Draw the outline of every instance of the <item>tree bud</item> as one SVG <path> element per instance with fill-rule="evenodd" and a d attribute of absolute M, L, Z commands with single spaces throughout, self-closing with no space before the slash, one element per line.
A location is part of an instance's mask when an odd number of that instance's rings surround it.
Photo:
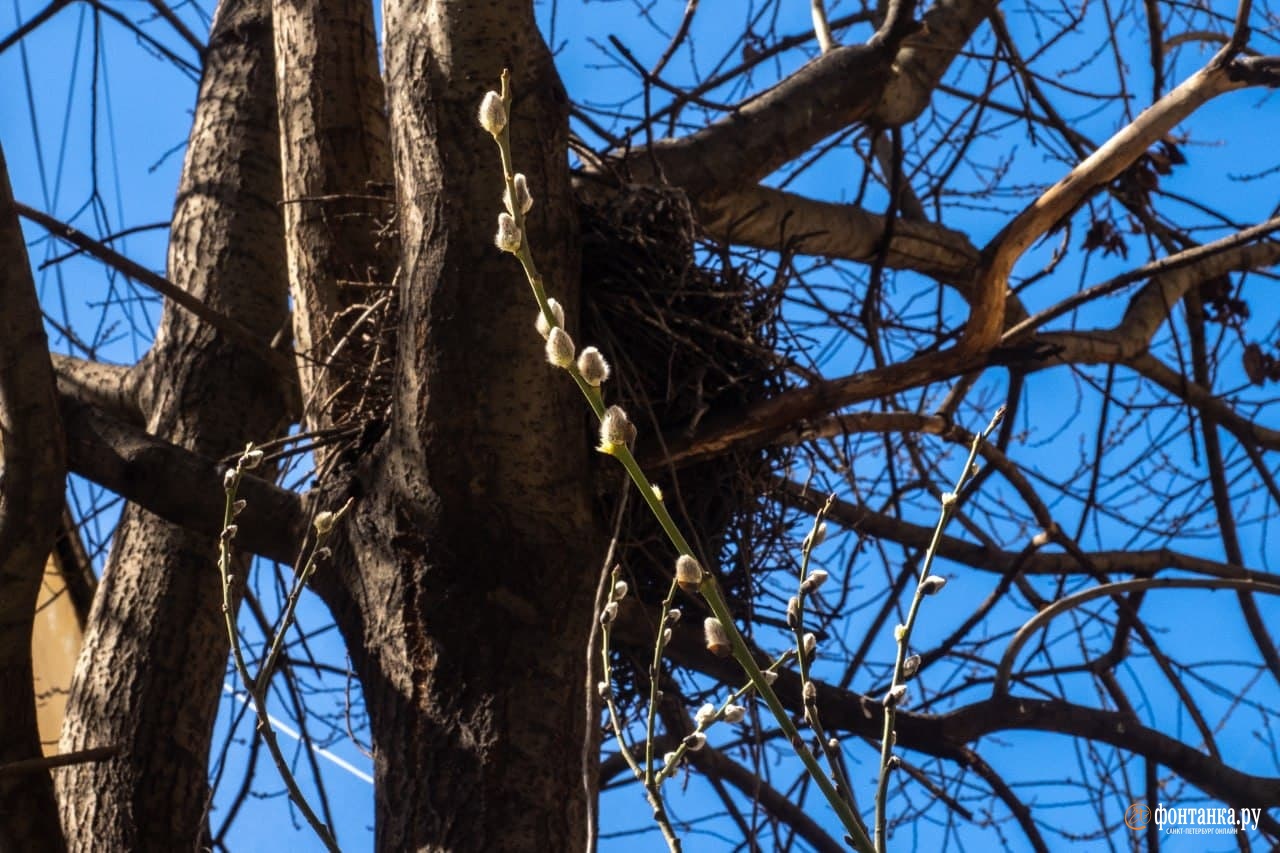
<path fill-rule="evenodd" d="M 601 419 L 599 437 L 601 442 L 596 449 L 603 453 L 614 454 L 619 449 L 629 445 L 635 438 L 636 430 L 623 409 L 615 405 L 608 408 Z"/>
<path fill-rule="evenodd" d="M 696 592 L 701 581 L 703 572 L 699 562 L 693 556 L 681 554 L 677 559 L 675 573 L 677 582 L 681 588 L 688 592 Z"/>
<path fill-rule="evenodd" d="M 547 304 L 555 320 L 555 326 L 563 327 L 565 323 L 565 317 L 563 309 L 556 299 L 552 298 L 547 298 Z M 538 310 L 535 326 L 538 332 L 544 339 L 548 338 L 552 327 L 548 322 L 543 312 Z"/>
<path fill-rule="evenodd" d="M 498 227 L 494 240 L 496 246 L 502 251 L 514 253 L 519 250 L 523 241 L 522 231 L 516 223 L 514 218 L 505 211 L 499 214 Z"/>
<path fill-rule="evenodd" d="M 931 575 L 925 579 L 921 585 L 921 592 L 925 595 L 934 595 L 943 589 L 947 582 L 946 578 L 938 575 Z"/>
<path fill-rule="evenodd" d="M 561 327 L 557 326 L 551 330 L 546 340 L 545 350 L 547 361 L 556 367 L 567 368 L 574 363 L 575 346 L 570 336 Z"/>
<path fill-rule="evenodd" d="M 488 91 L 482 100 L 478 113 L 478 119 L 481 126 L 488 132 L 496 138 L 506 126 L 508 119 L 506 108 L 499 93 L 492 91 Z"/>
<path fill-rule="evenodd" d="M 716 617 L 707 617 L 704 622 L 704 636 L 707 649 L 720 658 L 730 655 L 731 647 L 727 632 L 723 624 Z"/>
<path fill-rule="evenodd" d="M 599 387 L 609 378 L 610 368 L 607 362 L 597 348 L 590 346 L 584 349 L 578 359 L 578 368 L 584 380 L 591 386 Z"/>

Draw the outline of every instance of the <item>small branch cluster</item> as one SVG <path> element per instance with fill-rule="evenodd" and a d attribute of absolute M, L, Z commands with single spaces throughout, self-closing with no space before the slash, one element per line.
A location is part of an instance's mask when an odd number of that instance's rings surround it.
<path fill-rule="evenodd" d="M 901 765 L 901 759 L 892 753 L 896 742 L 895 722 L 897 709 L 905 705 L 908 690 L 906 682 L 918 673 L 921 663 L 920 656 L 909 654 L 911 636 L 924 598 L 938 594 L 946 586 L 946 579 L 930 573 L 938 546 L 948 523 L 958 508 L 964 488 L 978 474 L 979 468 L 975 461 L 979 448 L 1001 422 L 1005 410 L 1002 406 L 994 415 L 985 430 L 973 439 L 965 465 L 952 492 L 943 493 L 940 500 L 940 514 L 920 568 L 916 587 L 905 622 L 897 625 L 894 630 L 897 649 L 891 684 L 882 700 L 884 711 L 879 777 L 875 801 L 875 853 L 883 853 L 886 849 L 886 826 L 888 783 L 891 772 Z"/>
<path fill-rule="evenodd" d="M 352 505 L 351 499 L 339 510 L 318 512 L 313 521 L 315 536 L 301 569 L 297 571 L 278 628 L 270 639 L 269 649 L 257 677 L 250 675 L 235 622 L 236 579 L 232 570 L 232 544 L 239 530 L 234 520 L 246 509 L 246 501 L 236 496 L 244 473 L 260 465 L 264 457 L 263 451 L 250 444 L 240 456 L 235 467 L 224 474 L 225 505 L 218 560 L 223 600 L 222 611 L 236 670 L 254 707 L 258 729 L 281 776 L 290 797 L 328 851 L 339 851 L 330 827 L 323 823 L 306 800 L 290 770 L 288 761 L 280 748 L 266 708 L 268 689 L 287 634 L 294 622 L 298 602 L 305 587 L 321 561 L 328 559 L 330 551 L 326 544 L 336 524 Z"/>

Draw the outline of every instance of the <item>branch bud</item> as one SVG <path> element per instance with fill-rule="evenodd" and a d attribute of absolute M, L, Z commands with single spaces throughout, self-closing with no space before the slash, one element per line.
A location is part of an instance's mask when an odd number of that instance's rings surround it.
<path fill-rule="evenodd" d="M 554 366 L 562 368 L 569 368 L 574 362 L 575 346 L 570 336 L 561 327 L 557 326 L 551 330 L 546 340 L 545 350 L 547 361 Z"/>
<path fill-rule="evenodd" d="M 335 521 L 335 514 L 330 511 L 323 511 L 316 514 L 313 523 L 318 535 L 324 536 L 331 532 Z"/>
<path fill-rule="evenodd" d="M 947 582 L 946 578 L 938 575 L 930 575 L 921 583 L 921 591 L 923 595 L 934 595 L 943 589 Z"/>
<path fill-rule="evenodd" d="M 696 592 L 702 579 L 703 571 L 697 559 L 689 555 L 682 554 L 676 560 L 675 575 L 678 585 L 684 590 L 691 593 Z"/>
<path fill-rule="evenodd" d="M 529 213 L 533 205 L 533 199 L 528 189 L 526 176 L 522 173 L 517 173 L 512 180 L 515 187 L 515 198 L 521 214 Z M 514 215 L 516 210 L 512 203 L 509 189 L 504 189 L 503 201 L 507 211 Z"/>
<path fill-rule="evenodd" d="M 505 211 L 499 214 L 497 231 L 494 240 L 496 246 L 502 251 L 514 253 L 519 250 L 523 241 L 522 231 L 516 223 L 514 218 Z"/>
<path fill-rule="evenodd" d="M 819 569 L 811 571 L 800 587 L 804 594 L 811 594 L 821 587 L 829 579 L 829 573 L 824 570 Z"/>
<path fill-rule="evenodd" d="M 616 601 L 610 601 L 603 609 L 601 613 L 600 620 L 601 624 L 606 626 L 612 623 L 616 618 L 618 610 L 618 605 Z"/>
<path fill-rule="evenodd" d="M 731 648 L 727 632 L 723 624 L 716 617 L 707 617 L 704 622 L 704 636 L 707 649 L 720 658 L 730 655 Z"/>
<path fill-rule="evenodd" d="M 599 437 L 600 441 L 597 450 L 603 453 L 614 455 L 620 448 L 628 446 L 634 441 L 636 434 L 636 428 L 630 421 L 625 411 L 620 407 L 615 405 L 608 408 L 601 420 Z"/>
<path fill-rule="evenodd" d="M 563 327 L 565 323 L 565 317 L 563 309 L 556 299 L 552 298 L 547 298 L 547 304 L 554 318 L 556 326 Z M 538 332 L 545 341 L 550 334 L 552 327 L 548 322 L 543 312 L 539 309 L 536 320 L 535 325 Z"/>
<path fill-rule="evenodd" d="M 585 347 L 578 359 L 578 368 L 587 384 L 598 388 L 609 378 L 610 368 L 607 362 L 597 348 L 593 346 Z"/>
<path fill-rule="evenodd" d="M 500 95 L 494 91 L 488 91 L 482 100 L 478 113 L 478 119 L 481 126 L 488 132 L 496 138 L 506 126 L 508 119 L 507 112 Z"/>
<path fill-rule="evenodd" d="M 802 545 L 803 550 L 807 551 L 822 544 L 825 540 L 827 533 L 827 522 L 821 522 L 805 536 Z"/>

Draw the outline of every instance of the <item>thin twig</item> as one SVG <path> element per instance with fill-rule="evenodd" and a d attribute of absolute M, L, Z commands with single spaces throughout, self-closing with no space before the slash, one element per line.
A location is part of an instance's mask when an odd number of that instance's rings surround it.
<path fill-rule="evenodd" d="M 223 598 L 222 609 L 235 667 L 255 710 L 258 730 L 281 776 L 290 797 L 327 850 L 336 853 L 339 849 L 331 831 L 313 811 L 299 787 L 280 748 L 266 708 L 267 689 L 272 671 L 283 647 L 285 637 L 293 622 L 298 601 L 319 560 L 327 556 L 328 550 L 324 545 L 336 523 L 352 506 L 351 499 L 337 512 L 319 512 L 314 521 L 316 536 L 300 571 L 296 573 L 293 587 L 288 597 L 278 630 L 272 640 L 269 652 L 257 677 L 250 676 L 236 628 L 233 588 L 236 580 L 232 572 L 232 543 L 238 530 L 234 520 L 246 506 L 236 495 L 243 473 L 261 463 L 263 452 L 249 444 L 233 469 L 228 469 L 224 482 L 226 495 L 222 533 L 219 538 L 219 566 Z"/>
<path fill-rule="evenodd" d="M 946 526 L 952 516 L 962 491 L 969 480 L 977 474 L 976 458 L 979 448 L 1004 417 L 1003 405 L 995 414 L 985 430 L 974 438 L 964 467 L 956 482 L 955 490 L 942 496 L 939 518 L 922 562 L 916 588 L 905 622 L 895 627 L 897 647 L 892 681 L 884 699 L 884 719 L 881 743 L 880 769 L 875 802 L 875 816 L 874 833 L 876 853 L 883 853 L 886 849 L 886 825 L 888 782 L 890 774 L 899 762 L 893 751 L 896 739 L 895 722 L 896 708 L 902 704 L 906 689 L 905 683 L 913 672 L 908 670 L 907 663 L 911 635 L 923 598 L 940 590 L 945 580 L 939 577 L 931 577 L 930 571 Z"/>

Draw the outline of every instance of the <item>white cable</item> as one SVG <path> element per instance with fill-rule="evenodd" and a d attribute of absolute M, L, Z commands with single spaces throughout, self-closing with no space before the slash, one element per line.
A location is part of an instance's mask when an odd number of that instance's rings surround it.
<path fill-rule="evenodd" d="M 371 785 L 375 782 L 371 776 L 337 755 L 324 748 L 311 744 L 309 748 L 315 753 L 326 759 L 361 780 Z M 301 735 L 285 723 L 272 715 L 268 714 L 268 720 L 275 730 L 284 734 L 297 741 L 301 741 Z M 231 685 L 224 682 L 224 691 L 228 693 L 243 703 L 247 705 L 252 701 L 247 693 L 235 690 Z"/>

